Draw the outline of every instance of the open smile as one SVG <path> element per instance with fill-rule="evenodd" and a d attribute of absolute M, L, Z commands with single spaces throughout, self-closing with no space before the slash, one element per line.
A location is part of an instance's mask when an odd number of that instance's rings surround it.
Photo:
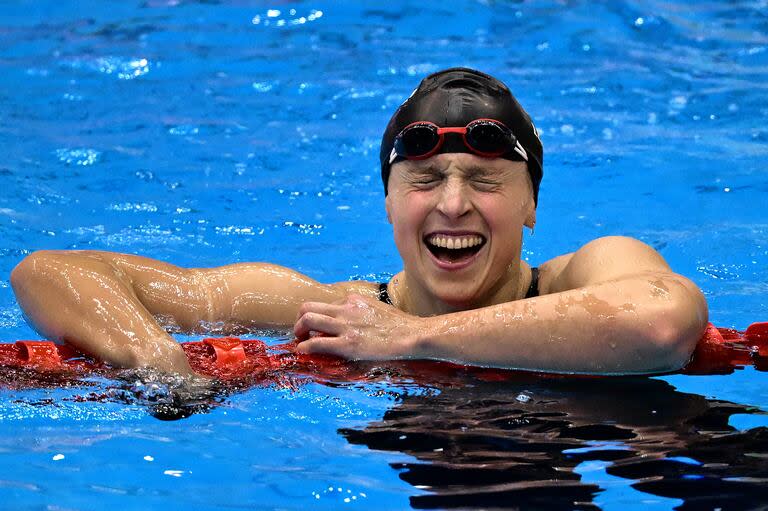
<path fill-rule="evenodd" d="M 424 237 L 424 242 L 437 265 L 442 269 L 451 270 L 456 270 L 464 268 L 471 264 L 485 245 L 486 243 L 486 238 L 480 234 L 472 233 L 431 233 Z"/>

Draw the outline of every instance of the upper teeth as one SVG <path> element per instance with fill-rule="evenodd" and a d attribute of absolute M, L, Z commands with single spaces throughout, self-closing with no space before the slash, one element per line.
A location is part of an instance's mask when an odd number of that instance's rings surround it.
<path fill-rule="evenodd" d="M 436 234 L 429 237 L 427 241 L 432 245 L 443 248 L 454 249 L 459 249 L 477 246 L 481 244 L 483 241 L 482 237 L 474 235 L 460 236 L 452 236 Z"/>

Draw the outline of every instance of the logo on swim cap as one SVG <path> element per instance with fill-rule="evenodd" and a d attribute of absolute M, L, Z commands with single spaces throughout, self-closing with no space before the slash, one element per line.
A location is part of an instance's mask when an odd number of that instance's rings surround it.
<path fill-rule="evenodd" d="M 394 162 L 397 157 L 397 153 L 395 148 L 393 147 L 392 151 L 391 151 L 389 159 L 389 163 L 390 165 Z"/>
<path fill-rule="evenodd" d="M 534 123 L 532 119 L 529 119 L 534 134 L 541 144 L 541 140 L 539 132 Z"/>

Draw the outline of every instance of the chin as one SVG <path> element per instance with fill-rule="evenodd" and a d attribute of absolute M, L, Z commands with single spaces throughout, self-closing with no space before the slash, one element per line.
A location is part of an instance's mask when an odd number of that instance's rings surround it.
<path fill-rule="evenodd" d="M 434 290 L 433 293 L 436 299 L 445 304 L 448 308 L 456 310 L 467 310 L 477 308 L 478 301 L 475 294 L 471 293 L 467 293 L 467 289 L 461 291 L 457 290 L 444 290 Z"/>

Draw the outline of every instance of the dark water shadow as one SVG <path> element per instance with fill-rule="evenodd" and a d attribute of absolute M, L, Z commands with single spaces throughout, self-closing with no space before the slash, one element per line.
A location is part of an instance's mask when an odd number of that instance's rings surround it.
<path fill-rule="evenodd" d="M 756 408 L 677 391 L 666 381 L 647 378 L 571 378 L 483 370 L 437 363 L 357 364 L 336 360 L 301 362 L 289 358 L 290 364 L 227 381 L 198 379 L 190 380 L 149 372 L 109 372 L 102 376 L 113 378 L 106 388 L 97 384 L 92 392 L 73 398 L 77 401 L 106 401 L 145 405 L 151 415 L 162 420 L 176 420 L 213 410 L 226 403 L 229 396 L 255 387 L 298 388 L 308 382 L 366 392 L 384 389 L 396 401 L 380 420 L 361 428 L 345 428 L 338 431 L 351 444 L 410 455 L 416 460 L 391 464 L 402 479 L 420 490 L 411 497 L 411 506 L 420 509 L 494 508 L 533 509 L 592 509 L 603 488 L 582 479 L 582 462 L 601 462 L 607 474 L 625 479 L 635 489 L 650 495 L 682 499 L 681 509 L 768 509 L 768 428 L 760 427 L 740 432 L 728 424 L 734 414 L 766 414 Z M 78 374 L 47 374 L 14 367 L 0 373 L 7 388 L 75 387 L 82 382 Z"/>
<path fill-rule="evenodd" d="M 584 482 L 576 467 L 585 461 L 605 461 L 607 474 L 631 480 L 633 488 L 652 495 L 681 499 L 685 502 L 677 509 L 747 509 L 768 508 L 768 428 L 760 427 L 741 432 L 728 425 L 731 415 L 765 413 L 749 407 L 676 391 L 670 384 L 660 380 L 635 378 L 570 381 L 562 380 L 526 381 L 523 386 L 509 383 L 484 383 L 444 389 L 439 395 L 406 396 L 379 420 L 361 429 L 342 429 L 338 432 L 352 444 L 366 446 L 370 449 L 406 453 L 416 460 L 392 464 L 404 481 L 427 492 L 411 496 L 411 505 L 417 509 L 480 508 L 549 509 L 594 509 L 594 498 L 602 491 L 597 485 Z"/>

